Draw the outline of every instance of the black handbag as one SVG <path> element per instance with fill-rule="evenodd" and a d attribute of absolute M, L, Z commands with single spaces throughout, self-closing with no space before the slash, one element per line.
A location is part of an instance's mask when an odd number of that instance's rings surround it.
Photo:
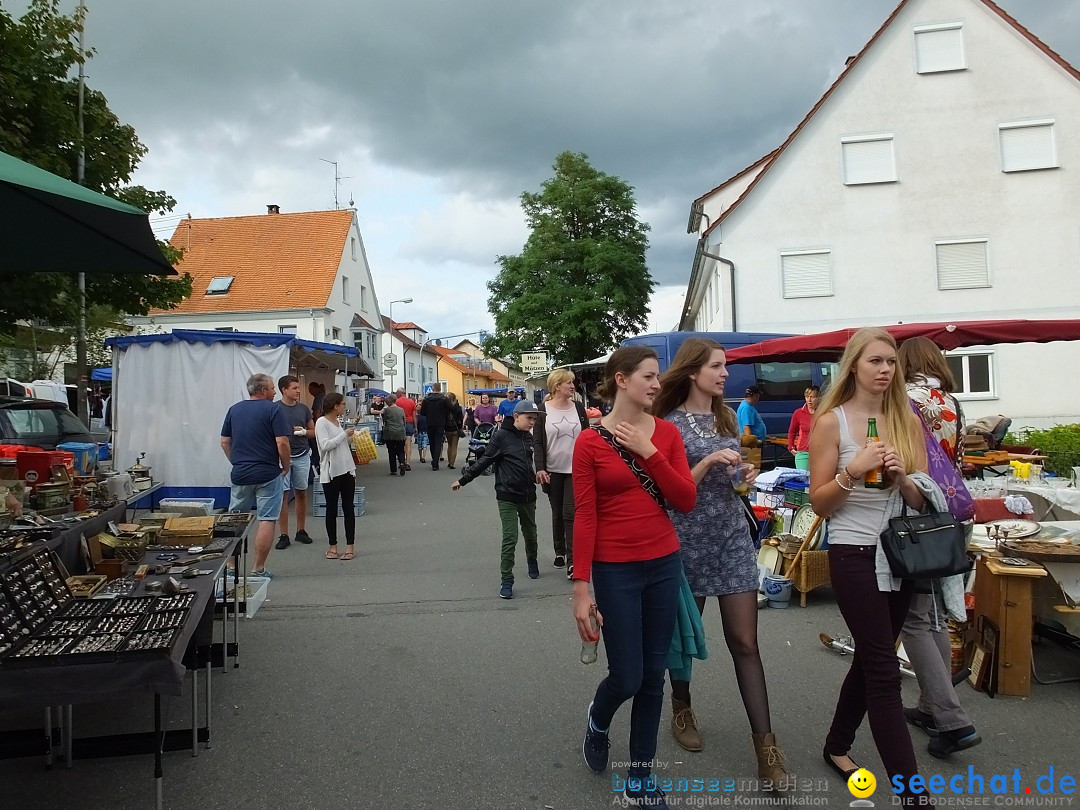
<path fill-rule="evenodd" d="M 926 514 L 907 514 L 906 502 L 902 508 L 901 515 L 890 519 L 886 530 L 880 534 L 882 546 L 894 576 L 903 579 L 918 579 L 937 578 L 966 573 L 971 566 L 967 553 L 967 545 L 964 526 L 949 512 L 930 511 Z"/>

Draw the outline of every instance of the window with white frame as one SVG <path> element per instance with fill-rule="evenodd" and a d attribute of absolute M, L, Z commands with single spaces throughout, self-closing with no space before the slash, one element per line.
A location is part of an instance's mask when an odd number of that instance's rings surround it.
<path fill-rule="evenodd" d="M 360 306 L 361 310 L 367 310 L 367 290 L 365 286 L 361 285 L 360 290 Z"/>
<path fill-rule="evenodd" d="M 375 359 L 377 355 L 376 340 L 376 334 L 370 331 L 365 333 L 366 337 L 366 355 L 368 358 Z"/>
<path fill-rule="evenodd" d="M 952 352 L 945 357 L 956 384 L 956 396 L 961 397 L 996 397 L 994 382 L 993 352 Z"/>
<path fill-rule="evenodd" d="M 1053 168 L 1060 166 L 1057 160 L 1052 119 L 1042 119 L 1029 121 L 1004 123 L 999 125 L 999 136 L 1002 172 L 1014 172 Z"/>
<path fill-rule="evenodd" d="M 988 243 L 986 239 L 972 239 L 968 240 L 943 240 L 935 242 L 937 281 L 939 290 L 967 289 L 990 287 L 988 260 Z"/>
<path fill-rule="evenodd" d="M 415 372 L 416 366 L 414 362 L 409 362 L 408 367 L 408 381 L 415 381 L 416 379 Z"/>
<path fill-rule="evenodd" d="M 951 22 L 938 24 L 914 26 L 914 37 L 916 72 L 922 74 L 966 69 L 966 65 L 963 40 L 962 22 Z"/>
<path fill-rule="evenodd" d="M 785 251 L 780 253 L 782 296 L 786 298 L 820 297 L 833 295 L 830 251 Z"/>
<path fill-rule="evenodd" d="M 348 304 L 349 302 L 349 281 L 348 277 L 342 276 L 342 299 L 343 303 Z"/>
<path fill-rule="evenodd" d="M 351 257 L 353 261 L 356 261 L 358 257 L 357 245 L 357 241 L 355 237 L 350 237 L 351 249 Z"/>
<path fill-rule="evenodd" d="M 353 347 L 363 354 L 365 350 L 365 346 L 364 342 L 366 333 L 359 331 L 355 331 L 352 333 L 353 339 Z"/>
<path fill-rule="evenodd" d="M 332 330 L 332 340 L 340 340 L 340 336 L 341 332 L 340 328 L 334 327 L 333 326 Z"/>
<path fill-rule="evenodd" d="M 846 185 L 882 183 L 898 181 L 894 149 L 894 140 L 891 132 L 871 135 L 841 137 L 843 179 Z"/>
<path fill-rule="evenodd" d="M 297 331 L 297 325 L 279 325 L 278 328 L 279 333 L 282 334 L 296 335 Z"/>

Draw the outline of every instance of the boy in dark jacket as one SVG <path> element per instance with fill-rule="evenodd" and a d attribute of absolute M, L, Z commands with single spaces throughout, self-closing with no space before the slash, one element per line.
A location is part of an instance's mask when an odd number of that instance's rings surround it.
<path fill-rule="evenodd" d="M 515 406 L 512 425 L 507 421 L 503 421 L 503 429 L 494 432 L 482 456 L 463 471 L 460 478 L 450 486 L 455 492 L 472 481 L 491 465 L 495 467 L 495 488 L 502 528 L 501 577 L 500 597 L 506 599 L 513 598 L 513 576 L 519 521 L 524 539 L 529 577 L 535 579 L 539 577 L 537 557 L 537 532 L 535 516 L 536 495 L 533 462 L 533 439 L 531 431 L 536 421 L 538 409 L 534 402 L 522 401 Z"/>

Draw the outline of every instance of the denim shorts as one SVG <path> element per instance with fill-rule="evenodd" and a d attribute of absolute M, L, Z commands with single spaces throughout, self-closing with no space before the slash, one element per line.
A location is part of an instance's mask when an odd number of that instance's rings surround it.
<path fill-rule="evenodd" d="M 406 437 L 412 437 L 416 432 L 415 423 L 410 422 L 406 422 L 405 427 Z"/>
<path fill-rule="evenodd" d="M 290 458 L 290 474 L 284 477 L 284 490 L 304 491 L 308 489 L 312 456 L 309 452 L 301 456 Z"/>
<path fill-rule="evenodd" d="M 270 481 L 260 484 L 232 484 L 231 489 L 230 512 L 249 510 L 253 497 L 256 501 L 258 521 L 275 521 L 279 518 L 283 500 L 284 484 L 284 479 L 283 475 L 277 475 Z"/>

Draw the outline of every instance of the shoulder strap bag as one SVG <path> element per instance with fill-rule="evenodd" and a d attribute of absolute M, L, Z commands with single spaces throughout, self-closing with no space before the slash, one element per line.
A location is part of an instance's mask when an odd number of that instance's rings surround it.
<path fill-rule="evenodd" d="M 950 513 L 931 511 L 925 514 L 908 514 L 906 502 L 899 516 L 889 519 L 887 529 L 880 534 L 882 547 L 894 576 L 903 579 L 931 579 L 966 573 L 970 568 L 965 530 L 960 521 Z"/>
<path fill-rule="evenodd" d="M 620 456 L 637 478 L 642 487 L 656 502 L 662 509 L 666 509 L 666 502 L 663 495 L 655 481 L 645 472 L 632 454 L 618 443 L 608 429 L 601 424 L 592 427 L 611 448 Z"/>

